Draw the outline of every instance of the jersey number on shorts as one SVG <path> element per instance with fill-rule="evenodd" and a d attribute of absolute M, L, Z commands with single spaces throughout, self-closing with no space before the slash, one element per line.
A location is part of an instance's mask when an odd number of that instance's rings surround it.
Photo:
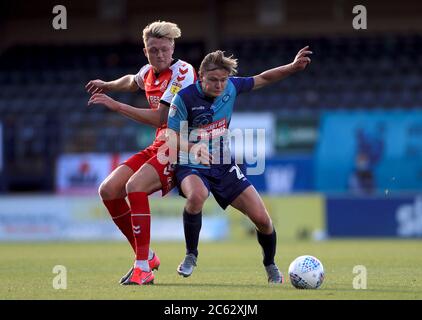
<path fill-rule="evenodd" d="M 245 177 L 243 173 L 241 171 L 237 166 L 232 166 L 230 170 L 228 171 L 231 172 L 236 171 L 237 178 L 240 180 L 241 179 Z"/>
<path fill-rule="evenodd" d="M 172 165 L 170 164 L 164 168 L 164 175 L 169 175 L 172 171 L 173 173 L 174 169 Z"/>

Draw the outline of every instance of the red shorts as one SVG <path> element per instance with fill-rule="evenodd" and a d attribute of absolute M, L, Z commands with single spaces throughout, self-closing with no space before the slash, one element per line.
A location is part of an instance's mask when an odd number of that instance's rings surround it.
<path fill-rule="evenodd" d="M 159 148 L 159 144 L 153 144 L 147 148 L 135 154 L 122 163 L 123 164 L 128 166 L 135 172 L 137 171 L 146 163 L 154 167 L 159 176 L 161 182 L 162 188 L 162 196 L 166 195 L 169 192 L 174 188 L 175 184 L 174 170 L 174 166 L 170 163 L 164 164 L 160 163 L 157 158 L 157 153 Z"/>

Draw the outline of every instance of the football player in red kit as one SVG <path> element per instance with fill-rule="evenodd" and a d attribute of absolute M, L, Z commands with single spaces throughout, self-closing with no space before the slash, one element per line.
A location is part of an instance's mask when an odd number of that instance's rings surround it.
<path fill-rule="evenodd" d="M 174 39 L 180 37 L 181 32 L 178 26 L 174 23 L 162 21 L 155 21 L 143 29 L 144 53 L 150 63 L 142 67 L 136 75 L 128 75 L 113 81 L 92 80 L 86 86 L 87 91 L 92 94 L 88 104 L 103 104 L 112 110 L 139 122 L 157 127 L 155 139 L 151 145 L 144 150 L 133 155 L 114 170 L 102 183 L 99 188 L 99 194 L 115 223 L 127 238 L 135 252 L 136 257 L 134 265 L 119 282 L 124 285 L 137 285 L 152 284 L 154 280 L 153 269 L 158 269 L 160 262 L 157 255 L 150 249 L 150 229 L 151 219 L 148 199 L 148 195 L 161 189 L 163 196 L 174 187 L 174 173 L 171 164 L 161 164 L 157 158 L 158 149 L 163 145 L 169 107 L 173 96 L 182 88 L 194 83 L 196 76 L 194 68 L 187 62 L 173 59 L 174 45 Z M 103 93 L 109 91 L 135 91 L 140 89 L 144 90 L 150 107 L 146 109 L 135 108 L 114 100 Z M 125 200 L 128 196 L 129 204 Z"/>

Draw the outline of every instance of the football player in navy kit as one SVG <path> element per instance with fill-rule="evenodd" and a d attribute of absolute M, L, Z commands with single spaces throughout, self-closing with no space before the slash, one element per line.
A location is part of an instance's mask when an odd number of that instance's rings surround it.
<path fill-rule="evenodd" d="M 179 193 L 187 199 L 183 214 L 186 240 L 186 256 L 176 271 L 185 278 L 191 275 L 197 263 L 199 234 L 201 227 L 203 205 L 211 192 L 220 206 L 224 209 L 230 205 L 242 212 L 253 222 L 256 228 L 257 238 L 263 253 L 263 263 L 267 273 L 269 283 L 283 283 L 283 277 L 274 260 L 276 251 L 276 233 L 270 217 L 260 196 L 230 156 L 230 149 L 227 140 L 228 130 L 235 100 L 238 94 L 260 88 L 283 79 L 292 74 L 305 69 L 312 60 L 307 56 L 312 54 L 308 46 L 300 50 L 292 63 L 271 69 L 252 77 L 233 77 L 236 72 L 237 60 L 226 56 L 219 50 L 208 54 L 202 61 L 199 72 L 199 79 L 193 84 L 179 91 L 171 102 L 168 119 L 167 139 L 171 154 L 177 154 L 176 177 Z"/>

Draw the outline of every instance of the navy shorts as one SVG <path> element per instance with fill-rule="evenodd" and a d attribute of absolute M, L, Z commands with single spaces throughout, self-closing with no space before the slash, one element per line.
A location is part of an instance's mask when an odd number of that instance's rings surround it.
<path fill-rule="evenodd" d="M 250 183 L 244 174 L 244 166 L 237 166 L 233 161 L 232 164 L 212 165 L 209 169 L 195 168 L 181 165 L 177 165 L 175 172 L 178 189 L 181 196 L 185 197 L 181 188 L 181 184 L 184 178 L 190 175 L 195 174 L 200 177 L 209 192 L 211 192 L 219 205 L 225 210 L 245 189 L 251 185 Z"/>

